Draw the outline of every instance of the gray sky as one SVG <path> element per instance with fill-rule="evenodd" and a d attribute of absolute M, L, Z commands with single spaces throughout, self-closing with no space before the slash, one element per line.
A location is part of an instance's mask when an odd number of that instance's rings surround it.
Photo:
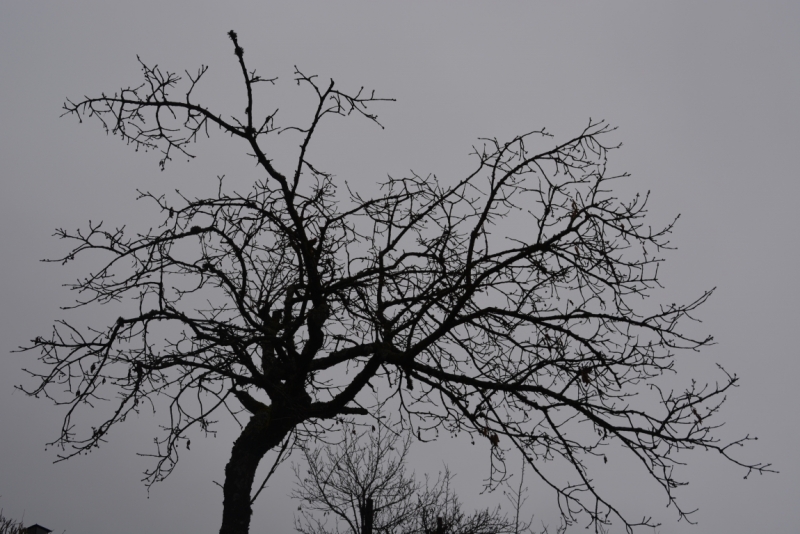
<path fill-rule="evenodd" d="M 12 349 L 47 331 L 73 297 L 62 286 L 82 271 L 36 261 L 65 250 L 51 234 L 56 227 L 85 227 L 89 219 L 141 227 L 148 224 L 148 208 L 134 201 L 136 188 L 203 194 L 222 173 L 244 185 L 256 175 L 242 148 L 220 134 L 198 144 L 191 165 L 177 161 L 161 174 L 154 154 L 138 153 L 102 133 L 98 125 L 59 117 L 62 101 L 140 83 L 137 57 L 176 72 L 211 65 L 202 99 L 220 109 L 239 114 L 245 105 L 227 30 L 238 31 L 250 68 L 282 79 L 267 107 L 280 107 L 286 121 L 310 100 L 291 83 L 293 65 L 349 88 L 365 86 L 398 102 L 377 108 L 386 131 L 359 120 L 330 123 L 316 154 L 327 170 L 365 190 L 387 174 L 435 173 L 444 181 L 457 178 L 469 165 L 468 151 L 479 136 L 506 137 L 545 126 L 560 140 L 577 133 L 591 117 L 611 121 L 624 147 L 610 156 L 613 170 L 633 173 L 621 193 L 652 190 L 651 218 L 654 226 L 682 213 L 662 277 L 667 289 L 655 296 L 664 302 L 685 301 L 716 285 L 720 289 L 699 314 L 718 344 L 683 363 L 684 378 L 715 379 L 715 361 L 743 377 L 723 411 L 725 437 L 755 434 L 761 439 L 741 452 L 743 459 L 772 462 L 781 474 L 741 480 L 744 473 L 710 454 L 689 453 L 683 475 L 692 483 L 677 494 L 686 508 L 699 507 L 697 528 L 678 523 L 666 500 L 629 459 L 600 474 L 624 510 L 662 521 L 661 533 L 795 532 L 800 475 L 796 453 L 800 430 L 795 390 L 800 364 L 794 338 L 800 324 L 800 282 L 797 277 L 800 180 L 794 159 L 800 146 L 800 4 L 796 2 L 394 2 L 240 2 L 231 7 L 220 2 L 29 2 L 6 0 L 0 4 L 0 270 L 0 506 L 6 514 L 74 534 L 217 531 L 221 514 L 221 490 L 217 488 L 235 433 L 231 425 L 222 425 L 219 437 L 195 444 L 170 479 L 147 492 L 139 480 L 149 461 L 134 454 L 149 451 L 157 421 L 147 415 L 119 427 L 104 450 L 57 465 L 44 446 L 60 430 L 60 409 L 12 390 L 27 379 L 20 368 L 35 366 L 34 354 L 9 354 Z M 416 472 L 439 469 L 445 459 L 458 475 L 459 491 L 466 502 L 479 505 L 478 489 L 487 469 L 485 451 L 445 439 L 445 444 L 420 446 L 414 452 Z M 293 506 L 286 496 L 293 480 L 287 465 L 256 506 L 251 532 L 290 532 Z M 532 512 L 551 525 L 556 519 L 553 497 L 530 478 Z M 86 317 L 102 320 L 104 311 Z"/>

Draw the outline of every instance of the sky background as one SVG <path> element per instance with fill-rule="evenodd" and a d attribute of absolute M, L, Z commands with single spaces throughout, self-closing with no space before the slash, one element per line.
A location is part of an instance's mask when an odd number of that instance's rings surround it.
<path fill-rule="evenodd" d="M 242 146 L 219 134 L 197 144 L 192 164 L 178 160 L 160 173 L 156 154 L 139 153 L 103 133 L 96 123 L 58 117 L 64 99 L 109 92 L 141 81 L 137 59 L 177 72 L 211 66 L 198 99 L 227 114 L 241 113 L 245 105 L 238 66 L 225 32 L 236 29 L 250 68 L 281 79 L 260 110 L 280 107 L 284 125 L 309 112 L 310 96 L 291 82 L 294 65 L 349 90 L 364 86 L 398 101 L 376 108 L 385 131 L 363 120 L 331 121 L 318 138 L 314 161 L 364 192 L 388 174 L 435 173 L 443 182 L 461 177 L 471 164 L 468 154 L 479 136 L 504 138 L 546 126 L 560 141 L 575 136 L 591 118 L 608 120 L 625 146 L 611 155 L 611 170 L 631 172 L 632 178 L 619 185 L 620 196 L 652 190 L 651 219 L 654 227 L 682 214 L 661 276 L 666 289 L 654 295 L 661 302 L 686 302 L 712 286 L 719 289 L 701 311 L 702 331 L 714 335 L 718 345 L 682 358 L 679 379 L 715 380 L 716 361 L 743 378 L 723 410 L 723 437 L 757 435 L 760 439 L 740 452 L 744 460 L 772 462 L 781 474 L 741 479 L 745 473 L 711 454 L 689 453 L 681 476 L 692 483 L 677 493 L 685 508 L 699 507 L 696 527 L 680 523 L 664 497 L 625 454 L 596 476 L 610 487 L 612 500 L 633 517 L 653 516 L 663 533 L 796 532 L 800 477 L 797 383 L 800 371 L 796 337 L 800 323 L 797 154 L 800 149 L 800 3 L 795 1 L 617 2 L 163 2 L 29 2 L 5 0 L 0 4 L 0 393 L 0 506 L 6 515 L 72 534 L 217 532 L 221 515 L 221 479 L 236 429 L 224 423 L 217 438 L 194 443 L 170 479 L 147 492 L 140 475 L 151 463 L 135 453 L 148 451 L 159 422 L 146 414 L 117 428 L 105 449 L 54 466 L 55 453 L 44 445 L 57 436 L 63 411 L 47 402 L 25 397 L 13 385 L 31 383 L 20 369 L 37 367 L 35 355 L 10 352 L 37 335 L 45 335 L 73 296 L 61 285 L 72 281 L 91 264 L 62 267 L 37 261 L 66 251 L 52 235 L 55 228 L 84 228 L 89 220 L 146 229 L 153 210 L 135 199 L 137 189 L 203 195 L 222 173 L 244 187 L 258 176 Z M 481 507 L 491 502 L 478 494 L 488 469 L 486 450 L 445 438 L 438 444 L 414 446 L 411 467 L 419 474 L 438 471 L 445 460 L 457 475 L 458 491 L 467 504 Z M 291 532 L 293 504 L 288 497 L 294 477 L 286 464 L 256 505 L 251 532 Z M 530 478 L 530 513 L 551 526 L 558 520 L 553 496 Z M 101 321 L 114 311 L 101 310 L 72 318 Z"/>

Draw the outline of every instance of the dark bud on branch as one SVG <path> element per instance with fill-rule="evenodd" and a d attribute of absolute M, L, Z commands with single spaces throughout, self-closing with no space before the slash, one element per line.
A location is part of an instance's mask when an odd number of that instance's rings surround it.
<path fill-rule="evenodd" d="M 235 45 L 235 55 L 240 58 L 243 56 L 243 48 L 238 45 L 238 34 L 232 30 L 227 33 L 229 37 Z"/>
<path fill-rule="evenodd" d="M 586 385 L 590 384 L 591 380 L 591 375 L 590 377 L 591 369 L 587 367 L 587 368 L 582 369 L 580 373 L 580 377 L 583 383 Z"/>

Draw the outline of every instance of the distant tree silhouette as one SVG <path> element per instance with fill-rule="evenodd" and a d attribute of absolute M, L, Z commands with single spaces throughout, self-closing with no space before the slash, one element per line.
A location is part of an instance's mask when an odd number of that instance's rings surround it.
<path fill-rule="evenodd" d="M 428 480 L 423 484 L 406 472 L 406 460 L 412 437 L 408 433 L 403 440 L 382 424 L 373 425 L 370 430 L 358 433 L 354 424 L 344 423 L 340 440 L 337 444 L 303 450 L 306 465 L 294 465 L 297 484 L 292 496 L 301 502 L 300 513 L 295 522 L 297 531 L 303 534 L 515 534 L 529 531 L 530 524 L 522 522 L 518 514 L 514 520 L 500 513 L 499 508 L 465 512 L 452 484 L 453 476 L 447 467 L 435 482 Z"/>
<path fill-rule="evenodd" d="M 11 518 L 5 517 L 3 510 L 0 509 L 0 534 L 25 534 L 26 530 L 23 525 L 22 521 L 17 521 Z"/>
<path fill-rule="evenodd" d="M 86 230 L 56 232 L 74 247 L 59 262 L 89 257 L 98 267 L 70 286 L 79 295 L 76 307 L 106 306 L 113 319 L 91 328 L 60 320 L 49 336 L 36 338 L 22 350 L 39 350 L 45 368 L 29 371 L 41 381 L 25 390 L 32 395 L 44 395 L 66 408 L 58 444 L 64 459 L 98 448 L 112 427 L 145 406 L 165 415 L 164 432 L 156 439 L 158 463 L 146 474 L 149 483 L 164 479 L 177 463 L 181 443 L 189 448 L 190 428 L 208 433 L 218 413 L 247 414 L 225 470 L 221 534 L 245 534 L 249 528 L 256 468 L 269 451 L 284 455 L 325 431 L 337 417 L 375 414 L 364 388 L 375 387 L 399 408 L 406 430 L 425 440 L 440 430 L 487 440 L 491 450 L 489 486 L 496 486 L 505 478 L 504 455 L 508 447 L 520 450 L 531 468 L 555 493 L 568 523 L 585 513 L 593 525 L 605 525 L 616 517 L 628 528 L 651 521 L 626 518 L 594 483 L 587 467 L 612 442 L 626 448 L 678 509 L 673 490 L 683 484 L 672 475 L 679 451 L 694 448 L 714 451 L 748 471 L 764 472 L 768 465 L 742 462 L 729 454 L 750 437 L 722 443 L 715 437 L 715 414 L 737 377 L 722 371 L 721 381 L 706 387 L 691 380 L 685 390 L 663 389 L 659 376 L 671 371 L 678 351 L 702 349 L 712 338 L 688 336 L 679 326 L 711 295 L 708 291 L 689 303 L 646 307 L 642 299 L 659 286 L 657 270 L 673 224 L 657 230 L 644 223 L 647 195 L 621 202 L 610 191 L 616 176 L 606 171 L 608 124 L 594 121 L 569 141 L 553 144 L 544 129 L 502 140 L 484 138 L 474 150 L 475 169 L 464 177 L 444 183 L 432 176 L 389 177 L 376 197 L 368 199 L 313 164 L 311 156 L 321 122 L 331 116 L 360 115 L 377 124 L 372 106 L 384 100 L 367 91 L 346 92 L 297 70 L 295 80 L 317 99 L 307 124 L 282 126 L 256 106 L 258 83 L 275 83 L 247 69 L 236 33 L 229 32 L 243 79 L 244 114 L 228 119 L 195 102 L 193 91 L 208 69 L 187 74 L 182 97 L 171 96 L 181 77 L 142 63 L 143 84 L 65 104 L 65 114 L 99 121 L 106 131 L 139 149 L 161 151 L 161 169 L 176 155 L 191 157 L 190 144 L 216 127 L 237 140 L 262 172 L 248 193 L 228 192 L 220 178 L 218 194 L 205 198 L 140 194 L 161 208 L 164 217 L 142 234 L 91 222 Z M 291 166 L 277 164 L 271 141 L 279 133 L 299 136 L 299 149 Z M 94 427 L 76 423 L 76 413 L 105 404 L 111 409 Z M 540 468 L 551 459 L 570 467 L 572 475 L 559 478 Z"/>

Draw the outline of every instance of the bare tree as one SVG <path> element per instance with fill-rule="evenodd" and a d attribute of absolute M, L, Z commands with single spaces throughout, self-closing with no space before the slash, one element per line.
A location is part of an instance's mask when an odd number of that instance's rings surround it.
<path fill-rule="evenodd" d="M 657 230 L 644 223 L 647 196 L 620 201 L 609 190 L 616 176 L 606 171 L 609 125 L 594 121 L 569 141 L 552 144 L 544 129 L 505 140 L 484 139 L 474 148 L 474 171 L 446 185 L 432 176 L 389 177 L 375 199 L 339 189 L 336 178 L 313 165 L 311 155 L 320 123 L 332 116 L 359 115 L 377 123 L 372 107 L 382 99 L 363 89 L 351 94 L 296 70 L 295 80 L 317 99 L 308 123 L 279 127 L 275 115 L 256 108 L 259 82 L 275 83 L 248 70 L 236 33 L 229 32 L 244 83 L 245 113 L 229 120 L 194 101 L 193 91 L 208 69 L 187 73 L 182 96 L 172 97 L 182 77 L 142 63 L 143 84 L 65 104 L 65 114 L 99 121 L 107 131 L 139 149 L 160 151 L 162 169 L 177 154 L 189 156 L 190 143 L 216 127 L 240 142 L 263 174 L 247 193 L 227 192 L 221 180 L 218 193 L 206 199 L 140 194 L 163 210 L 161 225 L 138 235 L 91 222 L 86 230 L 56 232 L 74 247 L 60 261 L 105 256 L 98 268 L 71 285 L 79 295 L 76 307 L 108 305 L 119 318 L 91 328 L 60 320 L 49 337 L 38 337 L 24 350 L 39 350 L 46 369 L 30 371 L 41 382 L 26 391 L 51 398 L 67 412 L 56 444 L 64 448 L 63 459 L 97 448 L 114 425 L 161 397 L 168 402 L 166 430 L 157 440 L 159 460 L 147 477 L 150 483 L 168 476 L 193 428 L 207 432 L 218 411 L 249 412 L 225 469 L 222 534 L 248 532 L 256 468 L 269 451 L 288 451 L 323 431 L 332 419 L 345 415 L 369 415 L 376 410 L 360 394 L 369 385 L 395 397 L 408 430 L 424 440 L 439 431 L 464 432 L 492 443 L 490 486 L 504 480 L 504 450 L 520 449 L 532 470 L 555 491 L 566 521 L 585 513 L 596 529 L 618 517 L 627 528 L 652 522 L 625 517 L 593 482 L 586 463 L 608 443 L 621 444 L 661 487 L 683 517 L 673 491 L 683 483 L 673 475 L 679 451 L 692 448 L 715 451 L 749 473 L 769 466 L 735 460 L 730 449 L 752 438 L 719 443 L 715 415 L 737 377 L 722 370 L 721 381 L 707 387 L 691 381 L 684 390 L 665 389 L 659 377 L 671 371 L 678 351 L 701 349 L 711 337 L 692 338 L 679 326 L 709 298 L 709 291 L 690 303 L 648 307 L 643 300 L 658 285 L 658 269 L 672 224 Z M 299 136 L 294 163 L 281 169 L 271 144 L 277 133 Z M 75 426 L 75 413 L 110 401 L 111 414 L 92 427 Z M 541 468 L 547 460 L 562 461 L 574 474 L 562 480 Z"/>
<path fill-rule="evenodd" d="M 383 425 L 379 425 L 372 435 L 357 435 L 355 425 L 344 423 L 340 443 L 326 447 L 303 450 L 307 467 L 304 473 L 300 465 L 295 465 L 294 469 L 298 484 L 291 496 L 301 501 L 301 518 L 296 520 L 296 528 L 304 534 L 318 534 L 340 531 L 340 523 L 344 523 L 347 532 L 359 534 L 372 531 L 391 532 L 408 523 L 415 512 L 415 497 L 419 489 L 413 477 L 406 473 L 405 464 L 411 437 L 407 436 L 399 446 L 397 437 L 387 433 Z M 334 518 L 334 530 L 328 530 L 326 517 L 332 513 Z M 314 512 L 322 512 L 322 520 Z"/>
<path fill-rule="evenodd" d="M 434 534 L 438 533 L 461 534 L 520 533 L 530 525 L 516 522 L 501 514 L 499 508 L 479 510 L 470 514 L 465 512 L 451 484 L 453 476 L 447 467 L 433 484 L 427 477 L 424 485 L 406 472 L 405 465 L 412 437 L 407 434 L 403 440 L 383 424 L 373 425 L 370 430 L 358 433 L 353 423 L 344 423 L 341 438 L 338 443 L 312 449 L 304 449 L 305 469 L 300 465 L 293 466 L 298 482 L 292 496 L 301 502 L 300 515 L 295 522 L 297 530 L 303 534 Z"/>
<path fill-rule="evenodd" d="M 0 510 L 0 534 L 23 534 L 27 531 L 24 527 L 22 522 L 4 516 L 2 508 Z"/>

